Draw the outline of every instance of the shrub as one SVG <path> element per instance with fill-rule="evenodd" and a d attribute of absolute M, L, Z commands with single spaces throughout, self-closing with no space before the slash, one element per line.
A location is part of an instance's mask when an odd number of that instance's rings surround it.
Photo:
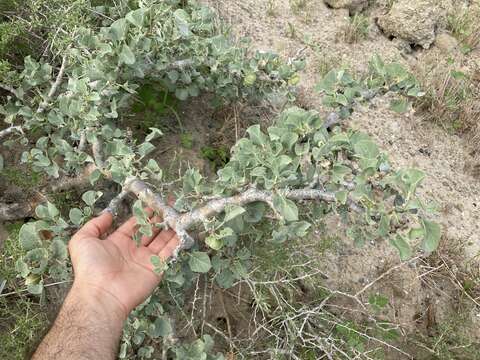
<path fill-rule="evenodd" d="M 233 148 L 228 162 L 221 161 L 216 179 L 205 179 L 197 169 L 187 169 L 174 184 L 177 190 L 175 203 L 172 207 L 164 202 L 162 168 L 149 155 L 155 148 L 156 139 L 163 134 L 153 127 L 142 141 L 132 139 L 123 127 L 121 113 L 132 104 L 134 93 L 143 85 L 154 82 L 181 101 L 208 91 L 219 101 L 261 99 L 276 91 L 287 92 L 298 80 L 297 70 L 304 64 L 296 59 L 286 64 L 273 54 L 257 52 L 250 56 L 248 48 L 235 46 L 216 24 L 211 9 L 189 2 L 151 0 L 132 10 L 119 7 L 103 10 L 115 18 L 101 29 L 78 28 L 71 46 L 64 50 L 58 71 L 49 63 L 26 57 L 23 71 L 18 74 L 20 85 L 9 90 L 13 96 L 1 109 L 9 127 L 0 136 L 17 132 L 26 146 L 28 137 L 36 141 L 21 159 L 63 186 L 73 176 L 81 177 L 73 183 L 87 182 L 92 188 L 81 196 L 84 205 L 71 209 L 68 215 L 62 214 L 55 204 L 47 202 L 36 207 L 37 221 L 28 222 L 20 229 L 19 238 L 24 254 L 15 264 L 31 293 L 40 294 L 47 279 L 62 280 L 70 276 L 66 246 L 73 232 L 93 215 L 95 203 L 103 196 L 100 179 L 120 185 L 123 190 L 108 206 L 114 213 L 127 192 L 138 196 L 132 207 L 139 227 L 136 239 L 151 232 L 144 209 L 145 204 L 164 217 L 163 226 L 175 230 L 181 241 L 170 264 L 163 264 L 155 257 L 151 260 L 165 275 L 161 288 L 170 294 L 176 306 L 161 305 L 155 294 L 132 314 L 126 328 L 119 357 L 151 357 L 154 350 L 149 344 L 159 337 L 177 358 L 216 358 L 211 338 L 206 335 L 190 344 L 175 344 L 171 339 L 176 329 L 172 321 L 185 292 L 201 274 L 208 273 L 220 287 L 227 288 L 247 277 L 251 266 L 251 247 L 262 246 L 262 241 L 280 245 L 308 234 L 311 224 L 304 219 L 304 205 L 313 202 L 319 206 L 316 216 L 321 218 L 333 213 L 341 217 L 346 235 L 358 244 L 386 238 L 398 250 L 401 260 L 409 259 L 419 246 L 426 254 L 434 251 L 440 238 L 440 227 L 429 219 L 430 209 L 415 194 L 425 174 L 415 169 L 392 170 L 387 157 L 367 135 L 358 131 L 343 131 L 328 124 L 315 112 L 292 107 L 282 112 L 274 124 L 266 129 L 254 124 Z M 377 59 L 373 63 L 374 75 L 359 83 L 343 71 L 331 71 L 321 84 L 329 105 L 346 110 L 368 90 L 380 93 L 394 90 L 409 96 L 418 95 L 416 83 L 400 66 L 386 65 Z M 205 233 L 205 243 L 194 240 L 199 232 Z M 261 223 L 267 231 L 260 235 L 256 230 Z M 255 243 L 248 235 L 256 232 Z"/>

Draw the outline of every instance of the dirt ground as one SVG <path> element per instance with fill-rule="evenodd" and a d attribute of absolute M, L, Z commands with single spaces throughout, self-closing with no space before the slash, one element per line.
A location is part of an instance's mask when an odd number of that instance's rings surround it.
<path fill-rule="evenodd" d="M 464 293 L 461 283 L 462 272 L 474 272 L 479 270 L 480 238 L 480 181 L 473 176 L 472 169 L 478 160 L 474 157 L 479 147 L 466 136 L 462 137 L 448 132 L 436 125 L 425 121 L 422 116 L 413 111 L 400 115 L 389 110 L 389 97 L 375 100 L 367 106 L 357 109 L 347 126 L 368 132 L 389 155 L 394 167 L 416 167 L 429 174 L 420 191 L 424 199 L 436 201 L 439 211 L 438 219 L 443 229 L 442 247 L 437 258 L 428 262 L 421 260 L 399 266 L 398 257 L 389 244 L 383 243 L 369 244 L 362 248 L 355 248 L 350 244 L 342 244 L 320 261 L 330 287 L 355 294 L 367 285 L 374 282 L 361 296 L 364 300 L 372 293 L 380 292 L 390 298 L 390 306 L 386 315 L 389 320 L 401 325 L 407 335 L 421 329 L 428 331 L 430 327 L 457 315 Z M 315 92 L 314 87 L 321 77 L 319 69 L 325 63 L 334 63 L 335 67 L 344 65 L 357 72 L 365 71 L 372 56 L 378 53 L 385 61 L 396 60 L 412 68 L 426 62 L 442 61 L 451 56 L 458 57 L 467 70 L 480 64 L 478 51 L 465 56 L 458 51 L 446 52 L 434 43 L 427 50 L 420 46 L 399 46 L 405 44 L 384 34 L 376 24 L 376 19 L 388 10 L 379 4 L 367 10 L 371 24 L 367 38 L 357 43 L 349 44 L 339 39 L 339 34 L 348 22 L 349 11 L 345 9 L 332 9 L 319 0 L 304 1 L 301 10 L 293 11 L 292 0 L 263 0 L 225 1 L 205 0 L 228 23 L 239 38 L 245 36 L 252 39 L 252 49 L 274 50 L 287 59 L 303 52 L 307 63 L 300 82 L 300 102 L 302 106 L 325 112 L 320 95 Z M 470 325 L 465 323 L 473 338 L 480 342 L 480 310 L 476 299 L 467 299 Z M 454 247 L 457 264 L 452 266 L 447 259 Z M 382 275 L 394 266 L 394 271 L 390 271 L 386 277 Z M 306 42 L 315 46 L 315 52 Z"/>

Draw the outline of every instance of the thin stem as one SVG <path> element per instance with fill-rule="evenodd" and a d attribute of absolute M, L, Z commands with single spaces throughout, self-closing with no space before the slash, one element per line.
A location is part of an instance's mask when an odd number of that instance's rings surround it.
<path fill-rule="evenodd" d="M 21 126 L 11 126 L 5 129 L 0 131 L 0 139 L 9 135 L 14 132 L 18 132 L 22 134 L 23 134 L 23 130 L 22 130 Z"/>
<path fill-rule="evenodd" d="M 39 106 L 37 110 L 38 115 L 39 114 L 44 112 L 48 105 L 48 104 L 60 85 L 62 81 L 62 78 L 64 74 L 67 63 L 67 59 L 66 55 L 64 55 L 60 69 L 58 73 L 55 81 L 52 85 L 49 92 L 44 100 Z"/>

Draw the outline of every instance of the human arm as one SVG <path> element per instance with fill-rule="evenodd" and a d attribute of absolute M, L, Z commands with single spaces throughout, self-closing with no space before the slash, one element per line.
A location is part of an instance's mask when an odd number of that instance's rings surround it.
<path fill-rule="evenodd" d="M 171 255 L 178 244 L 178 240 L 173 231 L 160 231 L 154 227 L 152 237 L 143 237 L 138 247 L 132 239 L 136 226 L 135 218 L 131 218 L 103 240 L 102 236 L 107 232 L 112 223 L 112 215 L 106 212 L 82 226 L 70 241 L 69 246 L 75 277 L 72 287 L 51 329 L 33 355 L 33 360 L 49 360 L 53 359 L 72 360 L 115 359 L 124 322 L 131 310 L 146 299 L 159 283 L 161 278 L 158 274 L 154 273 L 150 258 L 155 255 L 165 260 Z M 153 224 L 159 219 L 152 219 Z"/>

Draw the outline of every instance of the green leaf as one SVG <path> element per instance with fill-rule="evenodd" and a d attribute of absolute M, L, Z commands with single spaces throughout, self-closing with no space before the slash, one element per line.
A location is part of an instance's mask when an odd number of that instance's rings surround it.
<path fill-rule="evenodd" d="M 406 193 L 408 199 L 415 191 L 418 186 L 425 177 L 425 173 L 417 169 L 408 169 L 400 172 L 401 180 L 407 185 L 408 189 L 407 194 Z"/>
<path fill-rule="evenodd" d="M 263 134 L 261 130 L 260 125 L 257 124 L 250 127 L 247 130 L 249 137 L 253 144 L 258 145 L 263 145 L 265 144 L 267 139 L 265 134 Z"/>
<path fill-rule="evenodd" d="M 67 247 L 66 245 L 62 240 L 57 238 L 53 240 L 50 246 L 52 257 L 52 258 L 60 260 L 63 260 L 67 259 L 68 255 Z"/>
<path fill-rule="evenodd" d="M 276 211 L 287 221 L 298 221 L 298 208 L 294 202 L 276 193 L 273 198 L 273 205 Z"/>
<path fill-rule="evenodd" d="M 188 261 L 190 269 L 194 272 L 201 273 L 207 273 L 211 268 L 211 263 L 210 258 L 208 254 L 204 252 L 195 251 L 190 254 L 190 256 L 189 261 Z"/>
<path fill-rule="evenodd" d="M 154 255 L 155 256 L 151 256 L 150 260 L 152 264 L 154 267 L 154 272 L 158 274 L 160 274 L 169 269 L 168 264 L 164 261 L 158 256 Z"/>
<path fill-rule="evenodd" d="M 215 234 L 208 236 L 205 240 L 205 242 L 211 249 L 219 251 L 224 245 L 223 239 L 217 234 Z"/>
<path fill-rule="evenodd" d="M 188 14 L 185 10 L 181 9 L 177 9 L 174 13 L 174 15 L 175 23 L 178 29 L 180 34 L 184 37 L 188 37 L 191 34 L 189 24 L 190 18 Z"/>
<path fill-rule="evenodd" d="M 19 258 L 15 263 L 15 271 L 20 274 L 23 278 L 27 277 L 30 273 L 30 268 L 29 270 L 28 264 L 23 261 L 23 258 Z"/>
<path fill-rule="evenodd" d="M 219 286 L 225 289 L 232 287 L 232 286 L 236 279 L 233 273 L 230 269 L 224 269 L 218 273 L 215 277 L 215 280 Z"/>
<path fill-rule="evenodd" d="M 388 303 L 388 298 L 380 294 L 374 294 L 370 295 L 368 300 L 370 305 L 371 305 L 377 310 L 383 309 Z"/>
<path fill-rule="evenodd" d="M 411 258 L 412 254 L 412 251 L 406 239 L 401 235 L 398 235 L 394 238 L 390 238 L 390 242 L 399 252 L 400 257 L 402 261 L 405 261 Z"/>
<path fill-rule="evenodd" d="M 175 94 L 178 99 L 182 101 L 184 101 L 189 98 L 189 93 L 188 89 L 184 88 L 178 88 L 175 90 Z"/>
<path fill-rule="evenodd" d="M 99 180 L 102 175 L 101 171 L 97 169 L 95 169 L 90 175 L 89 180 L 92 185 L 93 185 Z"/>
<path fill-rule="evenodd" d="M 19 235 L 19 240 L 21 245 L 24 250 L 31 250 L 41 246 L 41 241 L 35 223 L 31 222 L 23 225 L 20 230 Z"/>
<path fill-rule="evenodd" d="M 332 182 L 338 183 L 343 181 L 346 175 L 351 173 L 352 172 L 350 168 L 344 165 L 340 164 L 334 164 L 332 170 Z"/>
<path fill-rule="evenodd" d="M 149 142 L 145 142 L 138 146 L 137 151 L 140 156 L 141 157 L 143 158 L 154 150 L 155 150 L 155 146 Z"/>
<path fill-rule="evenodd" d="M 86 192 L 82 195 L 82 200 L 89 206 L 93 206 L 99 197 L 100 198 L 103 194 L 102 192 L 98 192 L 91 190 Z"/>
<path fill-rule="evenodd" d="M 110 29 L 110 37 L 115 41 L 119 41 L 124 39 L 125 37 L 128 26 L 128 24 L 125 18 L 120 18 L 111 24 Z"/>
<path fill-rule="evenodd" d="M 144 22 L 145 14 L 146 10 L 143 8 L 142 8 L 135 10 L 131 11 L 125 15 L 125 19 L 130 23 L 138 27 L 142 27 Z"/>
<path fill-rule="evenodd" d="M 380 237 L 384 237 L 387 236 L 390 231 L 390 216 L 386 214 L 382 214 L 378 228 L 378 233 Z"/>
<path fill-rule="evenodd" d="M 57 217 L 60 213 L 58 209 L 52 203 L 48 202 L 47 205 L 38 205 L 36 209 L 35 210 L 36 215 L 41 219 L 53 219 Z"/>
<path fill-rule="evenodd" d="M 409 230 L 408 236 L 410 240 L 413 240 L 426 237 L 425 236 L 425 231 L 423 226 L 419 228 L 413 228 Z"/>
<path fill-rule="evenodd" d="M 63 117 L 55 111 L 50 111 L 47 117 L 48 122 L 53 125 L 56 126 L 61 126 L 65 125 L 65 123 Z"/>
<path fill-rule="evenodd" d="M 225 215 L 224 222 L 227 222 L 233 219 L 238 216 L 243 215 L 241 214 L 245 213 L 245 209 L 242 207 L 235 205 L 231 205 L 233 206 L 227 206 L 225 210 Z"/>
<path fill-rule="evenodd" d="M 83 212 L 80 209 L 76 208 L 72 208 L 69 213 L 69 215 L 70 221 L 74 224 L 78 226 L 79 225 L 83 222 L 84 216 Z"/>
<path fill-rule="evenodd" d="M 149 130 L 151 131 L 149 135 L 146 136 L 145 141 L 145 142 L 149 142 L 163 135 L 163 133 L 160 129 L 152 127 L 150 127 Z"/>
<path fill-rule="evenodd" d="M 164 337 L 169 336 L 172 332 L 173 331 L 172 327 L 168 318 L 162 316 L 157 318 L 153 324 L 153 329 L 150 333 L 153 338 Z"/>
<path fill-rule="evenodd" d="M 143 202 L 140 200 L 136 200 L 133 205 L 132 208 L 132 212 L 135 217 L 136 217 L 136 221 L 138 225 L 143 225 L 143 226 L 147 225 L 150 227 L 148 220 L 148 215 L 145 209 L 144 210 Z"/>
<path fill-rule="evenodd" d="M 409 105 L 409 104 L 408 100 L 401 98 L 403 99 L 395 99 L 391 101 L 390 105 L 390 109 L 400 114 L 407 112 Z"/>
<path fill-rule="evenodd" d="M 194 190 L 198 190 L 198 188 L 203 177 L 197 169 L 190 169 L 185 172 L 183 179 L 183 188 L 184 192 L 188 193 Z"/>
<path fill-rule="evenodd" d="M 27 291 L 31 294 L 35 295 L 39 295 L 42 294 L 44 287 L 42 282 L 41 282 L 37 284 L 29 284 L 27 287 Z"/>
<path fill-rule="evenodd" d="M 344 106 L 346 106 L 348 105 L 348 101 L 345 95 L 341 94 L 337 94 L 335 98 L 336 102 Z"/>
<path fill-rule="evenodd" d="M 124 44 L 122 47 L 121 54 L 120 52 L 119 57 L 120 63 L 125 63 L 123 64 L 131 65 L 135 64 L 136 59 L 134 54 L 128 45 Z"/>
<path fill-rule="evenodd" d="M 340 204 L 345 205 L 347 201 L 348 197 L 348 191 L 339 191 L 335 193 L 335 197 L 336 199 Z"/>
<path fill-rule="evenodd" d="M 337 82 L 337 71 L 335 70 L 330 70 L 320 82 L 316 85 L 315 90 L 321 92 L 323 91 L 329 93 L 327 92 L 332 92 L 335 90 L 335 86 Z"/>
<path fill-rule="evenodd" d="M 437 249 L 441 238 L 441 228 L 437 223 L 422 219 L 422 224 L 424 231 L 425 235 L 422 243 L 422 247 L 425 252 L 429 254 Z"/>
<path fill-rule="evenodd" d="M 357 155 L 361 158 L 366 159 L 375 159 L 380 153 L 377 144 L 370 140 L 363 140 L 356 142 L 354 145 L 354 150 L 356 154 Z"/>

